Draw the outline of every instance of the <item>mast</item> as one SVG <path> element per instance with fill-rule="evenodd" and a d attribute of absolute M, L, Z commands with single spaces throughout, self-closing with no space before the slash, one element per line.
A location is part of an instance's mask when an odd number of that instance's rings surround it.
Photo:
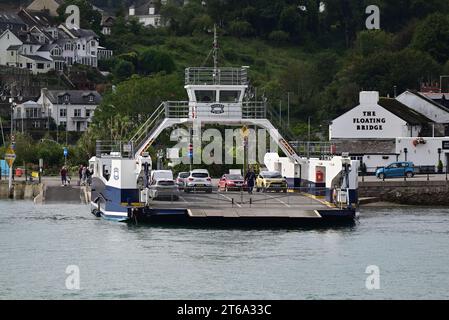
<path fill-rule="evenodd" d="M 218 44 L 218 40 L 217 33 L 216 24 L 214 24 L 214 36 L 213 49 L 213 53 L 214 71 L 214 81 L 215 85 L 217 83 L 218 69 L 218 49 L 219 51 Z"/>

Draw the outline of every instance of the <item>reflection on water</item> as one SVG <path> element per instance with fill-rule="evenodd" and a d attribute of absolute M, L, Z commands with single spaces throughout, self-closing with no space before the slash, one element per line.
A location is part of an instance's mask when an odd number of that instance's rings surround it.
<path fill-rule="evenodd" d="M 30 202 L 0 201 L 0 298 L 63 299 L 272 299 L 343 299 L 366 298 L 382 299 L 401 298 L 448 298 L 449 274 L 447 248 L 449 237 L 449 209 L 401 209 L 387 210 L 371 209 L 362 211 L 360 221 L 351 227 L 312 229 L 233 229 L 177 228 L 138 226 L 99 220 L 90 214 L 88 207 L 80 205 L 56 205 L 36 206 Z M 367 265 L 378 265 L 381 273 L 381 290 L 369 291 L 365 287 Z M 71 291 L 65 288 L 67 265 L 79 265 L 81 290 Z"/>

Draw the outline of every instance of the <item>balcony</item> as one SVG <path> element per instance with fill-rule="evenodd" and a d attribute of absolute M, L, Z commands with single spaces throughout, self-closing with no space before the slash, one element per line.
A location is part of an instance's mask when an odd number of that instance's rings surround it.
<path fill-rule="evenodd" d="M 247 68 L 220 68 L 216 69 L 212 68 L 194 67 L 196 68 L 185 68 L 185 84 L 188 85 L 247 85 L 248 83 Z"/>

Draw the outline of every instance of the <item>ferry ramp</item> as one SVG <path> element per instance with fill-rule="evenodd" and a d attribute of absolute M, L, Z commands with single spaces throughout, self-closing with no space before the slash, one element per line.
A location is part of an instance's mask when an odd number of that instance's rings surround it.
<path fill-rule="evenodd" d="M 44 198 L 43 202 L 48 204 L 51 203 L 68 203 L 75 204 L 84 203 L 84 199 L 81 188 L 76 186 L 63 186 L 49 185 L 45 187 L 44 194 Z"/>

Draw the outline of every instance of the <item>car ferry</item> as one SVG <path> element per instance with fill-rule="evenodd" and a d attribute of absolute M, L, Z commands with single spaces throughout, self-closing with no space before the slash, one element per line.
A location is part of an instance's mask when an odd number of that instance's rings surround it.
<path fill-rule="evenodd" d="M 185 86 L 189 101 L 168 101 L 161 104 L 128 142 L 113 142 L 97 141 L 97 155 L 90 160 L 90 168 L 93 173 L 91 192 L 91 210 L 96 216 L 115 221 L 157 223 L 169 223 L 223 225 L 249 224 L 259 226 L 294 225 L 351 222 L 356 218 L 357 202 L 358 161 L 353 161 L 349 158 L 336 156 L 325 159 L 316 159 L 300 156 L 266 117 L 267 111 L 266 101 L 253 101 L 247 99 L 249 90 L 248 67 L 232 68 L 218 68 L 216 54 L 218 46 L 215 38 L 214 45 L 214 67 L 186 68 L 185 73 Z M 288 183 L 286 187 L 290 192 L 275 195 L 261 192 L 250 195 L 245 193 L 223 194 L 218 190 L 200 195 L 195 192 L 181 195 L 179 201 L 157 201 L 149 196 L 151 180 L 152 160 L 147 150 L 163 130 L 174 126 L 194 128 L 196 121 L 206 124 L 216 124 L 233 127 L 256 127 L 264 129 L 286 157 L 280 157 L 277 153 L 269 152 L 265 156 L 263 165 L 270 171 L 279 171 Z M 273 187 L 276 182 L 262 176 L 260 183 L 271 183 Z"/>

